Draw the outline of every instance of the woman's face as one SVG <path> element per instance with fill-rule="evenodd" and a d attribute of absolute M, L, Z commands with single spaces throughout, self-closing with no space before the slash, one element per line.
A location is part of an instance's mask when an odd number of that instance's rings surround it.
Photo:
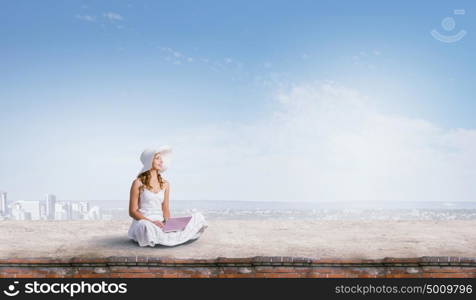
<path fill-rule="evenodd" d="M 162 160 L 159 153 L 157 153 L 154 157 L 153 163 L 152 164 L 152 168 L 157 170 L 161 170 L 163 161 Z"/>

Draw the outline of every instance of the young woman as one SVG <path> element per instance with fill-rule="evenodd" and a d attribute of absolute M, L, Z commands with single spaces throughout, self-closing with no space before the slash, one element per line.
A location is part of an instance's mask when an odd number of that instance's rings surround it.
<path fill-rule="evenodd" d="M 203 214 L 197 212 L 192 214 L 192 218 L 184 230 L 164 233 L 162 228 L 167 220 L 170 216 L 169 203 L 170 183 L 162 178 L 161 173 L 167 169 L 170 159 L 171 148 L 168 146 L 164 146 L 157 149 L 147 149 L 143 151 L 140 157 L 143 167 L 136 179 L 133 181 L 130 192 L 129 214 L 133 219 L 128 232 L 128 237 L 138 243 L 140 247 L 149 246 L 153 247 L 158 244 L 168 246 L 173 246 L 181 244 L 189 240 L 198 239 L 208 226 Z"/>

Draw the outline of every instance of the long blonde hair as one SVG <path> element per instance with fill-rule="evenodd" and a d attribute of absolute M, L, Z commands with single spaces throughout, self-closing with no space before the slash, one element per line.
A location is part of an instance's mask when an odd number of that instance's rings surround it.
<path fill-rule="evenodd" d="M 143 185 L 140 188 L 141 192 L 145 186 L 147 189 L 152 190 L 152 186 L 150 185 L 151 175 L 151 170 L 148 170 L 138 175 L 137 178 L 141 181 Z M 160 173 L 158 172 L 157 172 L 159 184 L 159 186 L 161 190 L 164 189 L 164 181 Z"/>

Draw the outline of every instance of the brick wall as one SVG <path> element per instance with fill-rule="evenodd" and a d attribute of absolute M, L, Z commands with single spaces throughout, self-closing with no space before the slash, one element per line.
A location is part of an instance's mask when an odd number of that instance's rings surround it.
<path fill-rule="evenodd" d="M 456 257 L 387 258 L 374 260 L 356 259 L 320 259 L 293 257 L 272 257 L 228 258 L 221 257 L 214 259 L 181 259 L 135 256 L 131 257 L 84 258 L 54 259 L 49 258 L 7 259 L 0 259 L 0 278 L 125 278 L 129 277 L 140 278 L 151 278 L 155 277 L 168 278 L 202 277 L 231 278 L 251 277 L 256 278 L 343 278 L 355 277 L 392 278 L 427 277 L 438 278 L 476 278 L 476 258 Z"/>

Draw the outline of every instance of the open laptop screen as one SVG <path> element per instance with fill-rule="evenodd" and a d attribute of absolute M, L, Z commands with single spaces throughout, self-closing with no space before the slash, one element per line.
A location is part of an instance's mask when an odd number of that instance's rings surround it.
<path fill-rule="evenodd" d="M 166 221 L 165 226 L 161 229 L 165 232 L 180 231 L 184 229 L 192 218 L 191 216 L 186 216 L 188 217 L 182 217 L 170 218 Z"/>

